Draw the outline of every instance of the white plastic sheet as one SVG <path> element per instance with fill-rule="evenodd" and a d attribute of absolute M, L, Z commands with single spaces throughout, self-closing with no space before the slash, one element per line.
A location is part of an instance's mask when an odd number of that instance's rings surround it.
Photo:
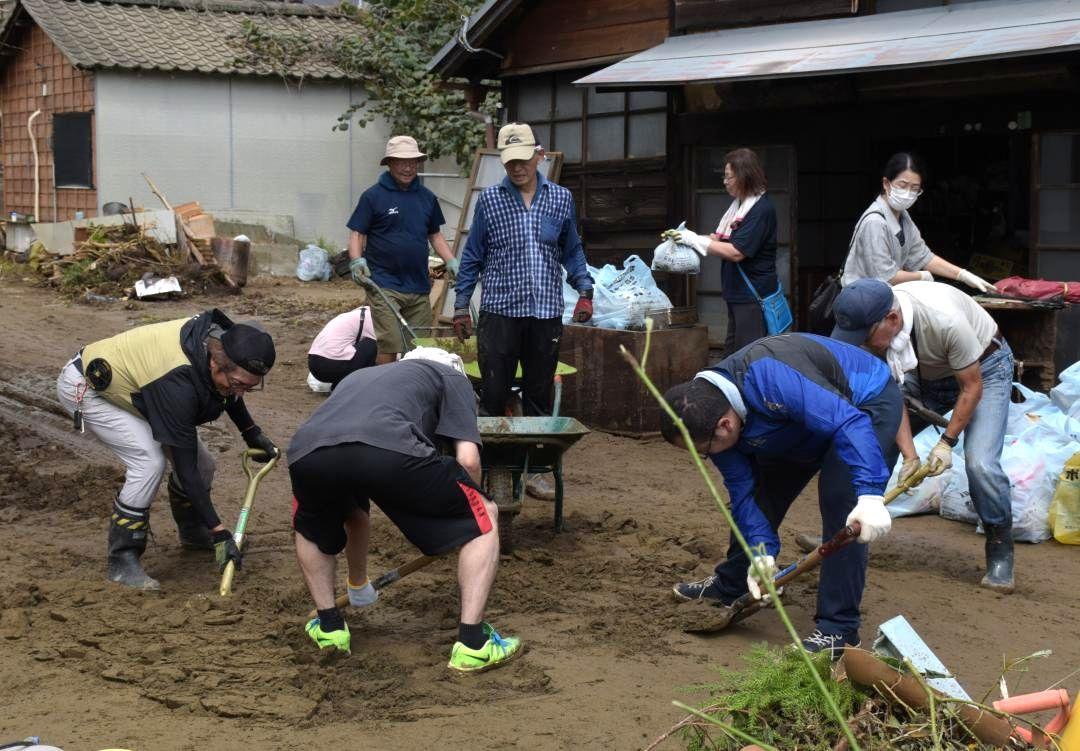
<path fill-rule="evenodd" d="M 325 281 L 329 280 L 332 270 L 328 251 L 313 244 L 309 244 L 299 251 L 296 275 L 301 281 Z"/>

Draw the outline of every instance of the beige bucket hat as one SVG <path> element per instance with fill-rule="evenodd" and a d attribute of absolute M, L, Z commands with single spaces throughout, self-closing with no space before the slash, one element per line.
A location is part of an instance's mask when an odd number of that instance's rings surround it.
<path fill-rule="evenodd" d="M 408 159 L 422 159 L 426 158 L 426 154 L 420 151 L 416 140 L 410 136 L 394 136 L 388 140 L 386 148 L 385 155 L 380 162 L 380 165 L 386 166 L 389 159 L 393 158 Z"/>
<path fill-rule="evenodd" d="M 508 123 L 501 128 L 498 135 L 497 144 L 500 154 L 501 162 L 505 164 L 513 160 L 527 160 L 532 158 L 536 151 L 537 144 L 530 126 L 523 123 Z"/>

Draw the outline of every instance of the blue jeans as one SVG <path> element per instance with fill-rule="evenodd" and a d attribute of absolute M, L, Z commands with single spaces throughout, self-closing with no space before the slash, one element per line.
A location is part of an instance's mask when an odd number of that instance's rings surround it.
<path fill-rule="evenodd" d="M 850 469 L 832 447 L 817 462 L 796 465 L 782 457 L 755 456 L 755 501 L 774 530 L 778 529 L 789 507 L 819 470 L 818 491 L 823 537 L 828 540 L 845 526 L 847 517 L 857 503 Z M 855 543 L 846 546 L 822 561 L 815 618 L 817 627 L 825 634 L 857 633 L 860 625 L 859 610 L 864 587 L 868 562 L 867 545 Z M 859 409 L 868 415 L 887 467 L 893 467 L 899 454 L 895 439 L 901 419 L 903 401 L 898 386 L 891 379 L 878 395 L 860 405 Z M 747 574 L 749 562 L 732 535 L 726 560 L 715 567 L 716 579 L 714 585 L 724 602 L 730 602 L 747 592 Z"/>
<path fill-rule="evenodd" d="M 981 362 L 982 395 L 963 434 L 964 441 L 963 450 L 970 494 L 977 513 L 983 525 L 1010 528 L 1012 523 L 1010 482 L 1001 465 L 1001 458 L 1011 398 L 1014 367 L 1013 352 L 1003 338 L 1001 347 Z M 932 410 L 943 413 L 953 409 L 959 395 L 959 385 L 953 376 L 940 379 L 919 381 L 909 375 L 904 385 L 904 391 L 918 397 Z M 923 427 L 913 418 L 912 428 L 915 433 Z"/>

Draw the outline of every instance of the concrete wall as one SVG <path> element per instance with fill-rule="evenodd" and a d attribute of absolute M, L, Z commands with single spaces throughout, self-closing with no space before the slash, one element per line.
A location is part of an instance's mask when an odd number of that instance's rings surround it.
<path fill-rule="evenodd" d="M 296 237 L 307 240 L 322 236 L 339 248 L 348 241 L 345 224 L 361 192 L 374 182 L 382 168 L 378 166 L 389 134 L 385 126 L 377 124 L 342 132 L 330 130 L 336 119 L 361 92 L 346 84 L 307 82 L 298 90 L 292 83 L 287 89 L 281 79 L 103 71 L 98 74 L 96 92 L 96 157 L 99 204 L 133 198 L 138 205 L 158 206 L 141 175 L 145 171 L 173 204 L 197 199 L 207 211 L 230 210 L 292 216 Z"/>

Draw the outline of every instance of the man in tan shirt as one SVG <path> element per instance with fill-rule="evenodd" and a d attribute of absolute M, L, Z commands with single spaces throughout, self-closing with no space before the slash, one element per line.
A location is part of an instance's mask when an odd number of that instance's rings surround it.
<path fill-rule="evenodd" d="M 905 392 L 918 396 L 929 408 L 942 413 L 952 410 L 952 417 L 928 459 L 932 475 L 941 474 L 952 466 L 952 453 L 963 433 L 963 453 L 971 497 L 986 533 L 987 572 L 981 583 L 984 587 L 1006 593 L 1013 591 L 1013 550 L 1010 482 L 1000 463 L 1007 421 L 1014 367 L 1012 352 L 990 315 L 964 292 L 943 283 L 920 281 L 891 286 L 877 279 L 861 279 L 844 288 L 834 306 L 837 324 L 832 337 L 865 347 L 886 359 L 895 378 L 903 384 Z M 906 415 L 896 439 L 905 457 L 913 456 L 912 425 Z M 901 480 L 918 469 L 918 457 L 904 462 Z"/>

